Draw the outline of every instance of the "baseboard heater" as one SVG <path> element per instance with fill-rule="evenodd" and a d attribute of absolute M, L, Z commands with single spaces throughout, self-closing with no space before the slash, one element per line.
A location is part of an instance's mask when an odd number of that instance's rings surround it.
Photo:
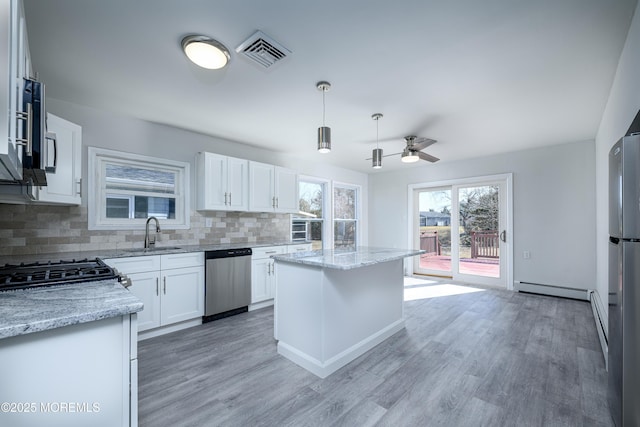
<path fill-rule="evenodd" d="M 515 281 L 514 284 L 515 291 L 561 297 L 589 301 L 589 291 L 566 287 L 550 285 L 539 284 L 527 282 Z"/>
<path fill-rule="evenodd" d="M 607 318 L 604 314 L 604 307 L 598 293 L 594 291 L 589 291 L 589 298 L 594 316 L 596 327 L 604 358 L 606 370 L 608 370 L 608 339 L 607 335 L 608 327 L 608 322 Z"/>

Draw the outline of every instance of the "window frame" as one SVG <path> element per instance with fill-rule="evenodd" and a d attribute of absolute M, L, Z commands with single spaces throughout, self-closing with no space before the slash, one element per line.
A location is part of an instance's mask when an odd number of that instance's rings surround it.
<path fill-rule="evenodd" d="M 174 172 L 176 177 L 175 190 L 175 219 L 162 219 L 161 227 L 167 229 L 190 229 L 190 194 L 189 190 L 190 168 L 190 163 L 94 147 L 88 147 L 88 230 L 135 230 L 144 229 L 148 218 L 106 218 L 106 197 L 109 192 L 106 187 L 104 172 L 104 163 L 111 163 L 123 165 L 138 166 L 155 169 Z M 124 190 L 118 190 L 117 194 L 122 197 L 140 195 L 135 192 L 128 193 Z"/>
<path fill-rule="evenodd" d="M 342 182 L 333 181 L 331 189 L 331 227 L 332 243 L 331 247 L 334 249 L 342 249 L 335 247 L 335 232 L 334 234 L 335 227 L 338 222 L 354 222 L 356 227 L 354 239 L 355 250 L 361 245 L 361 224 L 362 208 L 361 204 L 362 194 L 362 187 L 359 185 Z M 355 208 L 354 210 L 355 218 L 344 219 L 342 218 L 335 218 L 335 192 L 336 188 L 339 188 L 355 190 Z"/>
<path fill-rule="evenodd" d="M 331 223 L 332 216 L 332 210 L 331 197 L 327 197 L 327 193 L 332 189 L 330 180 L 311 176 L 299 175 L 298 178 L 298 204 L 300 197 L 300 182 L 304 182 L 318 184 L 322 186 L 323 192 L 322 208 L 323 214 L 322 219 L 312 218 L 296 217 L 296 213 L 291 215 L 291 221 L 300 220 L 305 220 L 308 222 L 317 222 L 321 223 L 322 231 L 322 250 L 326 249 L 333 246 L 332 240 L 333 234 L 332 230 L 328 230 L 329 227 L 327 225 Z"/>

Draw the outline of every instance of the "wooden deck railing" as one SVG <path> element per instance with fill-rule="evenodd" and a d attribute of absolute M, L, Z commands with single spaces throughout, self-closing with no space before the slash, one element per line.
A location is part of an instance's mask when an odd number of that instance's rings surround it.
<path fill-rule="evenodd" d="M 471 231 L 471 258 L 477 258 L 481 257 L 490 258 L 499 258 L 499 233 L 496 231 Z"/>
<path fill-rule="evenodd" d="M 441 245 L 439 240 L 437 231 L 425 231 L 420 234 L 420 250 L 425 250 L 428 252 L 424 255 L 441 255 Z"/>

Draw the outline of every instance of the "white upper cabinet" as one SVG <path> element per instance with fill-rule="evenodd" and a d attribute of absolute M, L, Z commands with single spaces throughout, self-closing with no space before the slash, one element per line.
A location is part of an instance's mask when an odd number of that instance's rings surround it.
<path fill-rule="evenodd" d="M 291 213 L 295 213 L 299 211 L 299 203 L 298 176 L 296 172 L 291 170 L 280 167 L 275 167 L 275 184 L 276 212 Z"/>
<path fill-rule="evenodd" d="M 56 135 L 56 140 L 45 140 L 48 145 L 46 152 L 48 165 L 55 165 L 55 171 L 47 170 L 47 186 L 39 187 L 37 198 L 39 202 L 81 205 L 81 170 L 82 128 L 78 125 L 51 114 L 47 114 L 47 131 Z"/>
<path fill-rule="evenodd" d="M 18 118 L 18 112 L 22 112 L 22 95 L 24 78 L 30 77 L 32 73 L 25 18 L 21 0 L 2 0 L 0 4 L 0 104 L 5 113 L 0 114 L 0 179 L 13 180 L 22 180 L 22 148 L 19 140 L 25 139 L 22 123 Z"/>
<path fill-rule="evenodd" d="M 249 166 L 249 210 L 257 212 L 267 212 L 294 213 L 298 211 L 298 177 L 295 171 L 272 165 L 250 161 Z"/>
<path fill-rule="evenodd" d="M 197 198 L 197 210 L 213 210 L 244 211 L 248 209 L 248 160 L 230 157 L 212 153 L 198 153 L 196 161 L 197 171 L 196 176 Z"/>

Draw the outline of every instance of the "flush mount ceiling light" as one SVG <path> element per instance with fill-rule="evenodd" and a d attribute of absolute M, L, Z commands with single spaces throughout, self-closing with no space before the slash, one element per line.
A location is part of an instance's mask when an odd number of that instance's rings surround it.
<path fill-rule="evenodd" d="M 416 162 L 420 160 L 420 158 L 417 151 L 405 148 L 402 153 L 401 157 L 401 161 L 405 163 L 412 163 Z"/>
<path fill-rule="evenodd" d="M 372 152 L 372 167 L 375 169 L 381 169 L 382 165 L 383 150 L 379 148 L 379 129 L 378 122 L 379 124 L 379 119 L 383 117 L 383 114 L 379 113 L 376 113 L 371 116 L 376 122 L 376 148 Z"/>
<path fill-rule="evenodd" d="M 230 55 L 228 49 L 221 43 L 209 37 L 200 35 L 190 35 L 183 38 L 181 43 L 183 51 L 190 60 L 197 65 L 203 68 L 210 69 L 220 69 L 227 65 L 230 59 Z"/>
<path fill-rule="evenodd" d="M 318 142 L 317 146 L 318 152 L 323 153 L 329 153 L 331 150 L 331 129 L 325 126 L 325 93 L 331 88 L 331 84 L 325 81 L 321 81 L 316 84 L 316 88 L 323 92 L 323 126 L 318 128 Z"/>

